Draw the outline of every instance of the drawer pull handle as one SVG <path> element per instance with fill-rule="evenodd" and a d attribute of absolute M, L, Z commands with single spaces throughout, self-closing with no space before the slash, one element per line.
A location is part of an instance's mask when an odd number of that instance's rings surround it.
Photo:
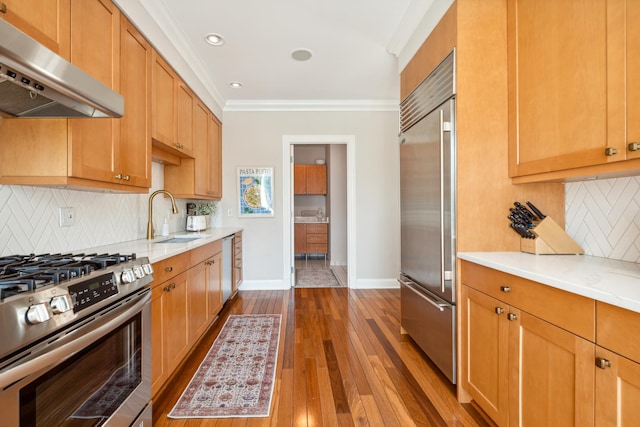
<path fill-rule="evenodd" d="M 513 321 L 518 319 L 518 315 L 514 313 L 509 313 L 507 316 L 508 320 Z"/>
<path fill-rule="evenodd" d="M 605 155 L 608 156 L 613 156 L 617 154 L 618 152 L 619 151 L 615 148 L 609 147 L 605 149 Z"/>
<path fill-rule="evenodd" d="M 631 151 L 636 151 L 640 150 L 640 143 L 636 142 L 632 142 L 628 144 L 628 150 Z"/>
<path fill-rule="evenodd" d="M 604 358 L 598 357 L 596 357 L 596 366 L 601 369 L 605 369 L 611 367 L 611 363 L 610 360 Z"/>
<path fill-rule="evenodd" d="M 500 307 L 496 307 L 495 309 L 495 313 L 499 315 L 504 313 L 504 308 Z"/>
<path fill-rule="evenodd" d="M 165 270 L 167 272 L 172 272 L 173 270 L 173 268 L 171 267 L 166 267 Z"/>
<path fill-rule="evenodd" d="M 0 13 L 6 13 L 7 11 L 6 4 L 4 3 L 0 3 Z"/>
<path fill-rule="evenodd" d="M 507 293 L 511 292 L 511 290 L 510 286 L 500 286 L 500 290 L 503 292 Z"/>

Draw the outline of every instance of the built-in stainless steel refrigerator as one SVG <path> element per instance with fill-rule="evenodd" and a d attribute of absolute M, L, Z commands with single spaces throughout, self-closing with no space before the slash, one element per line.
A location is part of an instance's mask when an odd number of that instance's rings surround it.
<path fill-rule="evenodd" d="M 440 369 L 451 382 L 456 383 L 456 352 L 455 237 L 455 172 L 456 168 L 455 129 L 455 51 L 452 51 L 401 104 L 400 167 L 401 181 L 401 271 L 399 277 L 401 289 L 401 326 Z"/>

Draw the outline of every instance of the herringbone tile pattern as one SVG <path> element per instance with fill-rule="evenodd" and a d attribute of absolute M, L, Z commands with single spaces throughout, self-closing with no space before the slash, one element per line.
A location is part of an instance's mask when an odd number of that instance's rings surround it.
<path fill-rule="evenodd" d="M 631 177 L 602 180 L 597 180 L 566 184 L 565 192 L 566 232 L 590 255 L 635 262 L 640 262 L 640 177 Z"/>

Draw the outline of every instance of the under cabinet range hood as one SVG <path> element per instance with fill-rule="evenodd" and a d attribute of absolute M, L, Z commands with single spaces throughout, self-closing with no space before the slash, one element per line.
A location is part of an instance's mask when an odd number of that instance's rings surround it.
<path fill-rule="evenodd" d="M 0 116 L 28 118 L 92 118 L 105 117 L 120 118 L 124 112 L 124 100 L 122 96 L 63 58 L 28 36 L 4 20 L 0 19 Z"/>

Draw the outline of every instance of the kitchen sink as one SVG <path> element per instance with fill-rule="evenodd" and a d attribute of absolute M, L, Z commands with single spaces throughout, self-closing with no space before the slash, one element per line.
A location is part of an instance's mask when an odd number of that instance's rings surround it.
<path fill-rule="evenodd" d="M 177 235 L 167 240 L 166 240 L 155 242 L 156 243 L 164 244 L 165 243 L 187 243 L 207 236 L 205 235 L 199 235 L 195 236 L 191 235 Z"/>

